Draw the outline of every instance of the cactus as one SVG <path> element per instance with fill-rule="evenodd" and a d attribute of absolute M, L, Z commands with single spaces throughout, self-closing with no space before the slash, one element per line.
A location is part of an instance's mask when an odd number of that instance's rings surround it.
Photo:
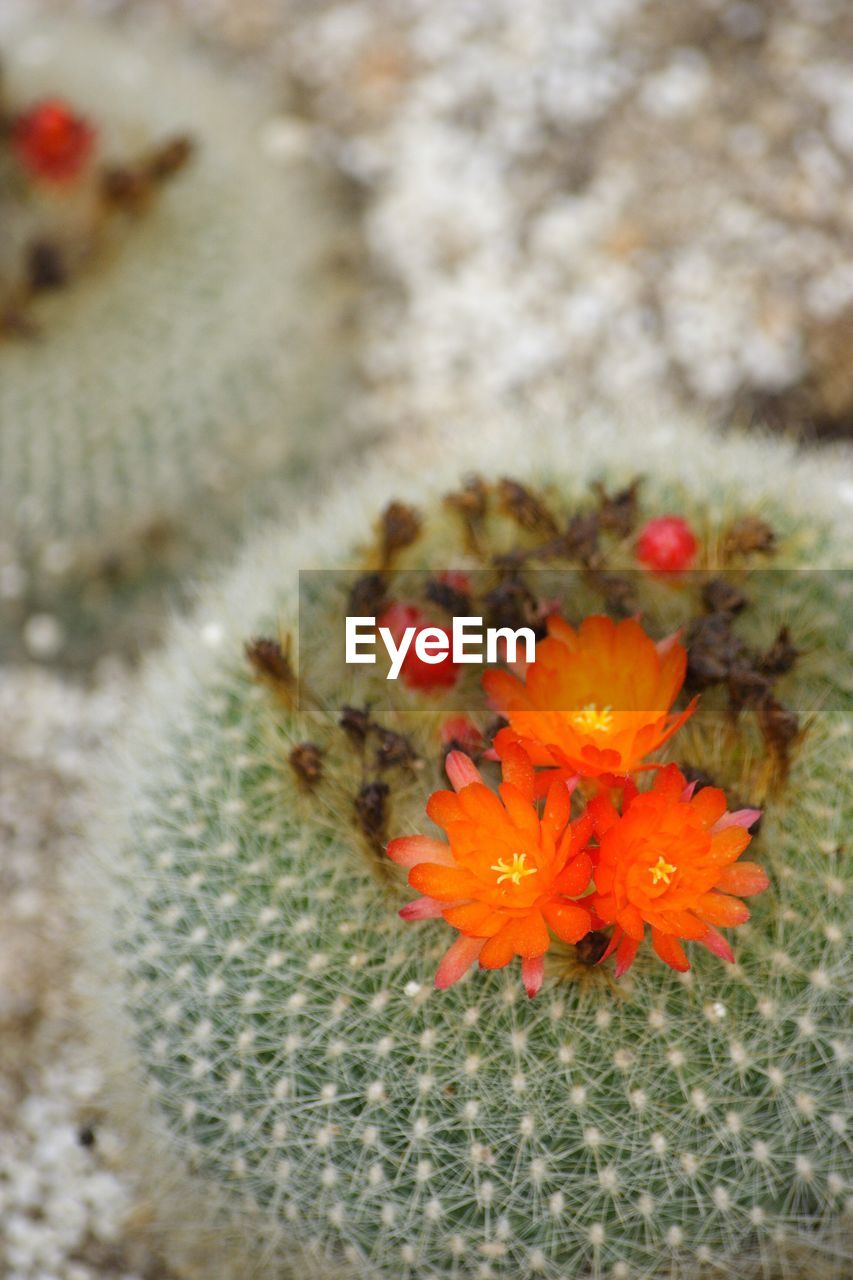
<path fill-rule="evenodd" d="M 849 817 L 849 581 L 837 574 L 849 525 L 837 457 L 809 458 L 775 442 L 713 437 L 679 422 L 625 430 L 583 421 L 558 434 L 531 425 L 478 443 L 435 439 L 373 466 L 319 512 L 250 544 L 232 576 L 209 592 L 149 671 L 90 841 L 92 856 L 73 870 L 90 978 L 83 985 L 94 1036 L 114 1079 L 109 1097 L 171 1248 L 193 1276 L 351 1276 L 363 1280 L 659 1278 L 842 1277 L 844 1192 L 843 833 Z M 435 965 L 451 938 L 442 920 L 406 925 L 395 914 L 411 894 L 380 850 L 385 836 L 424 830 L 423 801 L 441 781 L 440 725 L 460 704 L 460 689 L 400 689 L 395 724 L 418 759 L 381 734 L 383 671 L 376 669 L 369 712 L 340 712 L 352 689 L 328 642 L 347 607 L 344 591 L 305 583 L 302 606 L 320 608 L 298 706 L 287 647 L 272 640 L 294 633 L 298 566 L 335 568 L 408 570 L 477 569 L 499 551 L 536 545 L 594 506 L 589 481 L 623 484 L 642 470 L 644 513 L 680 512 L 699 536 L 699 568 L 754 564 L 770 523 L 778 537 L 773 569 L 744 576 L 749 606 L 733 626 L 765 645 L 785 620 L 802 655 L 778 688 L 802 720 L 786 773 L 771 729 L 769 757 L 747 709 L 735 728 L 713 687 L 672 750 L 766 811 L 756 850 L 772 881 L 735 941 L 735 965 L 701 953 L 683 976 L 642 955 L 626 979 L 575 947 L 556 950 L 537 998 L 526 999 L 515 971 L 473 972 L 447 992 L 431 990 Z M 649 626 L 684 618 L 693 587 L 642 576 L 637 587 Z M 608 571 L 634 563 L 624 504 L 603 499 L 597 522 Z M 564 563 L 592 562 L 582 540 Z M 460 479 L 476 469 L 486 481 L 459 491 Z M 589 607 L 571 596 L 569 613 Z"/>
<path fill-rule="evenodd" d="M 346 319 L 352 278 L 343 267 L 347 232 L 341 189 L 314 156 L 309 133 L 278 113 L 277 97 L 256 67 L 250 77 L 217 65 L 170 26 L 150 30 L 140 21 L 126 29 L 67 15 L 34 15 L 28 5 L 0 14 L 5 97 L 22 106 L 48 96 L 62 96 L 97 126 L 99 161 L 130 160 L 175 134 L 188 133 L 195 143 L 193 159 L 141 216 L 117 214 L 111 221 L 109 241 L 97 259 L 66 288 L 42 296 L 34 309 L 39 331 L 33 341 L 0 341 L 0 564 L 7 619 L 0 632 L 11 650 L 32 616 L 48 613 L 65 633 L 65 657 L 72 662 L 102 648 L 105 635 L 137 638 L 163 585 L 200 552 L 222 544 L 246 514 L 280 506 L 283 479 L 304 473 L 326 446 L 346 451 L 350 425 L 341 419 L 350 361 Z M 55 222 L 62 203 L 55 199 L 50 213 Z"/>

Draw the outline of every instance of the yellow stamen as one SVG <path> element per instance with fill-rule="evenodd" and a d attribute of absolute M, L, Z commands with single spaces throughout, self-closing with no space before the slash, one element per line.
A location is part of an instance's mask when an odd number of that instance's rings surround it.
<path fill-rule="evenodd" d="M 612 728 L 612 708 L 608 705 L 599 710 L 597 703 L 588 703 L 578 712 L 572 716 L 572 721 L 577 727 L 586 732 L 609 732 Z"/>
<path fill-rule="evenodd" d="M 654 867 L 650 867 L 649 871 L 653 878 L 653 881 L 656 885 L 662 879 L 668 886 L 672 874 L 677 870 L 677 867 L 666 862 L 662 854 Z"/>
<path fill-rule="evenodd" d="M 489 868 L 495 872 L 499 872 L 497 883 L 499 884 L 508 879 L 515 885 L 518 885 L 523 877 L 536 874 L 537 868 L 528 868 L 524 866 L 526 857 L 525 853 L 514 853 L 512 863 L 508 865 L 503 858 Z"/>

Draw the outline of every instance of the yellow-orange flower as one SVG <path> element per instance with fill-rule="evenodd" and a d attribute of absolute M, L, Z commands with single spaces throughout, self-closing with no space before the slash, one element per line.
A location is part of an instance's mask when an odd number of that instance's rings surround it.
<path fill-rule="evenodd" d="M 748 808 L 727 814 L 725 793 L 710 786 L 695 793 L 674 764 L 659 771 L 650 792 L 627 791 L 621 816 L 605 792 L 593 798 L 588 807 L 599 842 L 594 871 L 595 891 L 587 902 L 603 924 L 616 924 L 606 956 L 615 951 L 617 977 L 629 969 L 648 924 L 652 929 L 652 944 L 658 956 L 674 969 L 686 970 L 690 966 L 680 940 L 696 940 L 727 961 L 734 960 L 730 945 L 714 926 L 735 926 L 748 920 L 749 911 L 736 895 L 753 895 L 766 889 L 769 882 L 763 870 L 754 863 L 737 861 L 751 839 L 747 828 L 757 820 L 760 811 Z"/>
<path fill-rule="evenodd" d="M 509 720 L 510 730 L 503 730 L 503 740 L 519 741 L 535 766 L 556 767 L 565 773 L 589 777 L 624 776 L 639 768 L 646 757 L 670 738 L 695 710 L 696 699 L 680 714 L 670 713 L 686 673 L 686 651 L 674 636 L 656 644 L 634 619 L 616 622 L 604 616 L 588 616 L 576 630 L 556 615 L 548 619 L 548 636 L 537 645 L 535 662 L 528 666 L 524 680 L 504 669 L 485 672 L 482 683 L 495 709 Z"/>
<path fill-rule="evenodd" d="M 424 896 L 405 906 L 399 914 L 407 921 L 441 916 L 461 933 L 442 959 L 434 983 L 441 989 L 457 981 L 476 959 L 482 968 L 502 968 L 516 956 L 521 957 L 522 978 L 529 996 L 535 995 L 542 983 L 545 953 L 551 944 L 551 930 L 565 942 L 575 943 L 590 930 L 591 918 L 586 907 L 574 901 L 590 887 L 591 861 L 584 849 L 591 833 L 591 818 L 570 822 L 571 793 L 563 780 L 552 783 L 541 817 L 535 801 L 533 769 L 525 753 L 518 746 L 505 751 L 499 797 L 486 785 L 470 758 L 458 751 L 449 752 L 445 768 L 456 791 L 436 791 L 430 798 L 426 812 L 447 834 L 449 843 L 421 835 L 392 840 L 387 851 L 392 860 L 409 869 L 409 884 Z"/>

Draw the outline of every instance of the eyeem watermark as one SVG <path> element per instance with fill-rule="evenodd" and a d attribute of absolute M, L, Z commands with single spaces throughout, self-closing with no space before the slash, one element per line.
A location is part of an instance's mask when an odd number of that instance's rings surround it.
<path fill-rule="evenodd" d="M 449 659 L 455 664 L 494 664 L 501 660 L 512 664 L 519 660 L 519 649 L 527 664 L 535 661 L 536 639 L 534 631 L 526 626 L 515 630 L 508 627 L 484 628 L 482 616 L 458 616 L 453 619 L 451 633 L 437 626 L 408 626 L 396 637 L 387 626 L 376 626 L 376 617 L 347 615 L 345 625 L 345 659 L 348 664 L 375 664 L 377 643 L 381 641 L 390 660 L 387 680 L 397 680 L 411 646 L 419 660 L 428 665 L 437 665 Z"/>

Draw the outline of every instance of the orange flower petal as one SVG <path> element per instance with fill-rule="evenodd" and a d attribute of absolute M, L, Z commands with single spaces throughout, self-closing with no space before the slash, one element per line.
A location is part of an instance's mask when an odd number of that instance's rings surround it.
<path fill-rule="evenodd" d="M 511 785 L 529 802 L 533 800 L 535 780 L 533 766 L 529 757 L 517 740 L 510 741 L 503 739 L 498 752 L 502 767 L 503 782 Z"/>
<path fill-rule="evenodd" d="M 495 910 L 486 903 L 472 901 L 445 909 L 442 913 L 446 921 L 461 932 L 472 936 L 483 937 L 491 936 L 501 928 L 507 919 L 506 913 Z"/>
<path fill-rule="evenodd" d="M 746 922 L 749 918 L 750 913 L 745 904 L 738 899 L 719 893 L 714 892 L 701 895 L 696 905 L 697 912 L 710 924 L 726 926 L 735 926 Z"/>
<path fill-rule="evenodd" d="M 521 709 L 530 706 L 524 683 L 508 671 L 501 669 L 490 669 L 483 673 L 482 686 L 493 709 L 504 715 L 511 710 Z"/>
<path fill-rule="evenodd" d="M 705 828 L 711 827 L 726 811 L 726 798 L 724 792 L 718 788 L 707 786 L 697 792 L 691 802 L 691 809 L 699 818 Z"/>
<path fill-rule="evenodd" d="M 469 898 L 477 886 L 477 880 L 468 871 L 457 867 L 449 867 L 428 863 L 422 863 L 412 869 L 409 874 L 409 883 L 411 887 L 426 896 L 435 898 L 446 902 Z"/>
<path fill-rule="evenodd" d="M 769 879 L 761 867 L 754 863 L 748 862 L 735 862 L 721 870 L 717 879 L 716 888 L 740 896 L 749 896 L 765 891 L 769 886 Z"/>
<path fill-rule="evenodd" d="M 620 910 L 618 916 L 619 924 L 628 935 L 638 940 L 642 940 L 644 932 L 644 920 L 639 910 L 634 905 L 627 905 Z"/>
<path fill-rule="evenodd" d="M 509 923 L 494 935 L 487 939 L 479 956 L 481 968 L 494 969 L 499 968 L 509 964 L 516 954 L 512 939 L 511 927 Z"/>
<path fill-rule="evenodd" d="M 682 972 L 688 970 L 690 966 L 686 954 L 675 936 L 652 929 L 652 941 L 654 949 L 659 958 L 672 968 Z"/>
<path fill-rule="evenodd" d="M 711 844 L 712 860 L 714 864 L 721 865 L 732 862 L 739 856 L 751 841 L 750 833 L 740 826 L 733 826 L 724 829 L 711 837 Z"/>
<path fill-rule="evenodd" d="M 566 866 L 554 882 L 554 889 L 563 896 L 571 898 L 580 897 L 588 887 L 592 876 L 592 864 L 588 854 L 581 854 Z"/>
<path fill-rule="evenodd" d="M 542 906 L 542 913 L 549 926 L 560 939 L 567 943 L 576 943 L 590 931 L 591 919 L 589 911 L 576 904 L 557 901 L 552 901 Z"/>

